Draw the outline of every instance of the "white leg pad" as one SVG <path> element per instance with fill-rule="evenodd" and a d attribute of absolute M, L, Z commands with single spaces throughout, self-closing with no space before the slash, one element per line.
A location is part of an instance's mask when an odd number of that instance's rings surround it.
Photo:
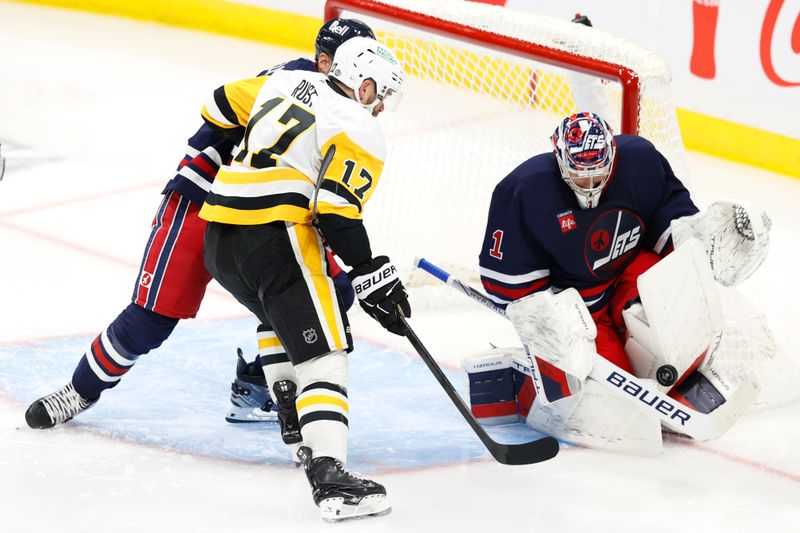
<path fill-rule="evenodd" d="M 701 242 L 691 238 L 687 243 L 660 261 L 639 278 L 638 285 L 644 313 L 634 308 L 626 310 L 623 314 L 628 330 L 635 375 L 646 378 L 654 378 L 656 368 L 665 363 L 675 366 L 680 376 L 704 354 L 717 334 L 723 327 L 722 309 L 718 290 Z M 645 352 L 649 352 L 655 360 L 647 361 Z"/>
<path fill-rule="evenodd" d="M 585 382 L 583 389 L 575 395 L 544 406 L 537 398 L 525 421 L 530 427 L 564 441 L 593 449 L 622 453 L 631 453 L 647 456 L 657 456 L 662 450 L 661 426 L 659 419 L 649 412 L 611 391 L 596 381 L 590 379 Z"/>
<path fill-rule="evenodd" d="M 540 401 L 547 403 L 561 399 L 580 390 L 580 386 L 591 370 L 595 351 L 596 326 L 577 290 L 571 288 L 554 295 L 551 291 L 540 292 L 515 301 L 508 305 L 506 311 L 521 339 L 533 371 L 532 376 Z M 552 387 L 549 395 L 542 377 L 549 374 L 556 382 L 568 384 L 568 394 L 564 394 L 563 385 L 557 393 Z"/>

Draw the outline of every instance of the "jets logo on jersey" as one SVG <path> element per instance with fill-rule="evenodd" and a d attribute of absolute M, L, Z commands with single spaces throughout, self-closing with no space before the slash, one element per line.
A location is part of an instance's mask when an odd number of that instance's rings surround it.
<path fill-rule="evenodd" d="M 610 279 L 635 255 L 644 230 L 642 220 L 630 210 L 616 209 L 601 215 L 592 225 L 587 234 L 585 246 L 585 254 L 587 265 L 594 275 L 602 279 Z"/>
<path fill-rule="evenodd" d="M 572 210 L 568 210 L 557 215 L 557 216 L 560 227 L 562 232 L 564 233 L 568 232 L 577 228 L 577 224 L 574 217 Z"/>

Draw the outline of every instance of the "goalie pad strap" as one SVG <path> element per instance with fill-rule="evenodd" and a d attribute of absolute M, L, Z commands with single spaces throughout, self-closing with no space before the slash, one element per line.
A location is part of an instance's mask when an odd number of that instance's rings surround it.
<path fill-rule="evenodd" d="M 547 399 L 551 402 L 567 397 L 573 394 L 571 390 L 567 374 L 561 369 L 537 357 L 536 362 Z"/>

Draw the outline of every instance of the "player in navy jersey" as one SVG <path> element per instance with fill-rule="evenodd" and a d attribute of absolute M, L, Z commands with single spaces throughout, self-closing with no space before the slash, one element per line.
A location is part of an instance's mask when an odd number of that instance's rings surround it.
<path fill-rule="evenodd" d="M 204 123 L 189 140 L 185 155 L 175 174 L 162 191 L 163 199 L 153 220 L 152 231 L 146 246 L 131 303 L 94 340 L 79 362 L 70 381 L 65 387 L 32 403 L 26 412 L 26 421 L 31 428 L 49 428 L 66 421 L 95 404 L 103 391 L 116 385 L 142 355 L 160 346 L 170 335 L 180 319 L 195 317 L 211 277 L 203 264 L 203 239 L 207 222 L 197 217 L 220 167 L 231 162 L 231 152 L 241 139 L 216 131 Z M 240 357 L 232 393 L 233 407 L 227 419 L 233 421 L 246 421 L 269 417 L 271 403 L 260 366 L 265 360 L 280 361 L 287 358 L 285 353 L 278 351 L 270 344 L 274 334 L 269 326 L 258 327 L 259 358 L 247 366 Z M 336 49 L 350 38 L 360 36 L 375 38 L 372 30 L 363 22 L 353 19 L 333 19 L 324 24 L 317 35 L 315 62 L 302 57 L 261 72 L 260 77 L 280 69 L 328 72 Z M 355 295 L 347 277 L 329 253 L 326 266 L 346 307 L 351 306 Z"/>
<path fill-rule="evenodd" d="M 632 400 L 635 387 L 610 389 L 590 377 L 601 356 L 629 374 L 656 382 L 659 392 L 694 412 L 708 414 L 726 405 L 715 431 L 686 427 L 687 434 L 706 440 L 720 436 L 755 399 L 759 386 L 754 374 L 747 373 L 742 344 L 752 359 L 771 358 L 777 349 L 762 318 L 727 320 L 729 306 L 721 300 L 720 285 L 731 288 L 751 275 L 766 258 L 771 224 L 768 215 L 749 202 L 717 201 L 701 213 L 663 155 L 647 139 L 632 135 L 613 135 L 607 123 L 596 114 L 584 112 L 565 117 L 552 136 L 552 152 L 537 155 L 521 164 L 495 187 L 479 259 L 482 283 L 490 298 L 505 309 L 525 348 L 500 348 L 465 359 L 473 412 L 483 424 L 504 424 L 524 420 L 529 426 L 569 442 L 591 447 L 652 455 L 661 451 L 661 421 L 655 412 L 643 410 L 643 404 L 652 407 L 656 394 Z M 679 432 L 684 426 L 669 426 Z"/>
<path fill-rule="evenodd" d="M 597 325 L 596 351 L 619 367 L 631 371 L 618 328 L 622 327 L 621 313 L 624 306 L 637 297 L 636 278 L 671 250 L 670 221 L 699 212 L 687 190 L 675 175 L 666 159 L 645 138 L 629 135 L 614 136 L 604 120 L 593 113 L 580 113 L 565 118 L 552 137 L 553 152 L 538 155 L 524 162 L 498 184 L 493 193 L 480 260 L 482 282 L 490 297 L 501 306 L 538 291 L 577 288 Z"/>

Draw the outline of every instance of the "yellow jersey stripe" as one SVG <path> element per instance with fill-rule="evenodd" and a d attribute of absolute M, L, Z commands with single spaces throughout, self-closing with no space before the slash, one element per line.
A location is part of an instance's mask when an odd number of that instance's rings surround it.
<path fill-rule="evenodd" d="M 298 411 L 308 407 L 330 405 L 332 405 L 340 408 L 347 412 L 349 411 L 348 402 L 340 398 L 327 395 L 312 395 L 310 396 L 306 396 L 301 399 L 298 399 L 296 403 L 296 407 Z"/>
<path fill-rule="evenodd" d="M 204 120 L 224 129 L 231 129 L 237 127 L 237 126 L 229 124 L 226 122 L 222 122 L 216 118 L 210 111 L 206 105 L 204 105 L 201 111 L 201 114 Z M 218 110 L 214 111 L 221 116 Z"/>
<path fill-rule="evenodd" d="M 231 108 L 236 115 L 241 126 L 247 125 L 255 99 L 260 91 L 268 76 L 259 77 L 244 80 L 224 85 L 225 96 Z"/>
<path fill-rule="evenodd" d="M 323 202 L 318 200 L 317 205 L 319 213 L 328 214 L 335 214 L 349 219 L 353 219 L 357 220 L 362 219 L 362 214 L 357 207 L 350 205 L 345 206 L 332 204 L 333 203 Z"/>
<path fill-rule="evenodd" d="M 268 348 L 283 347 L 280 341 L 275 335 L 274 337 L 262 338 L 258 339 L 258 346 L 259 350 Z"/>
<path fill-rule="evenodd" d="M 223 166 L 218 173 L 215 180 L 223 183 L 235 185 L 242 185 L 262 183 L 283 180 L 298 180 L 307 182 L 313 186 L 314 182 L 297 169 L 286 167 L 281 167 L 262 170 L 248 169 L 244 171 L 234 171 Z M 234 167 L 238 169 L 244 167 Z"/>
<path fill-rule="evenodd" d="M 338 308 L 338 299 L 331 281 L 323 267 L 322 259 L 324 252 L 316 229 L 311 226 L 296 226 L 295 228 L 299 246 L 306 267 L 310 274 L 316 295 L 320 303 L 328 329 L 332 334 L 335 349 L 343 349 L 344 345 L 340 333 L 336 312 Z"/>
<path fill-rule="evenodd" d="M 279 220 L 303 224 L 311 224 L 311 212 L 307 207 L 303 208 L 291 205 L 281 205 L 264 209 L 244 210 L 223 206 L 205 203 L 199 213 L 200 218 L 209 221 L 240 225 L 257 225 Z"/>

